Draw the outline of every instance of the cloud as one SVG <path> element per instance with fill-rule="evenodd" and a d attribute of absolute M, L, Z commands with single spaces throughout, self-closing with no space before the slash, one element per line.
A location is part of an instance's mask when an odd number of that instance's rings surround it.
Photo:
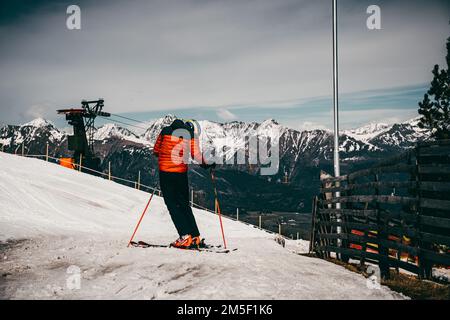
<path fill-rule="evenodd" d="M 154 1 L 137 0 L 132 3 L 111 0 L 106 2 L 80 1 L 82 24 L 82 30 L 69 31 L 65 28 L 66 8 L 72 2 L 59 0 L 50 5 L 40 8 L 38 12 L 24 12 L 19 19 L 8 19 L 7 23 L 0 23 L 0 43 L 7 43 L 0 52 L 0 120 L 7 122 L 25 122 L 31 119 L 30 106 L 44 106 L 35 112 L 57 117 L 55 110 L 62 107 L 79 106 L 81 99 L 105 98 L 105 111 L 116 113 L 158 111 L 168 112 L 182 108 L 189 110 L 198 107 L 220 108 L 237 104 L 255 106 L 255 111 L 266 102 L 329 95 L 331 91 L 331 7 L 329 1 L 293 0 L 198 1 L 194 0 Z M 448 34 L 448 12 L 439 1 L 399 1 L 381 3 L 383 30 L 369 32 L 365 26 L 366 8 L 372 2 L 364 0 L 353 1 L 348 0 L 340 8 L 340 75 L 341 93 L 430 82 L 432 65 L 444 62 L 444 42 Z M 268 117 L 278 118 L 276 111 Z M 317 121 L 309 118 L 305 121 Z"/>
<path fill-rule="evenodd" d="M 329 129 L 325 127 L 327 126 L 322 125 L 322 124 L 309 121 L 305 121 L 299 125 L 298 128 L 300 131 L 307 130 L 324 130 Z"/>
<path fill-rule="evenodd" d="M 31 118 L 44 118 L 48 115 L 47 110 L 48 112 L 49 106 L 47 105 L 32 105 L 32 106 L 28 108 L 25 112 L 25 116 Z"/>
<path fill-rule="evenodd" d="M 222 109 L 218 109 L 216 113 L 218 117 L 222 120 L 228 121 L 232 120 L 236 120 L 237 118 L 237 116 L 228 110 L 224 108 L 220 108 Z"/>
<path fill-rule="evenodd" d="M 418 116 L 417 109 L 402 110 L 394 109 L 374 109 L 370 110 L 353 110 L 341 111 L 339 112 L 340 122 L 340 129 L 344 129 L 353 128 L 365 123 L 374 122 L 390 124 L 397 123 L 407 120 L 411 119 Z M 359 125 L 355 125 L 355 119 L 361 119 L 356 123 Z"/>

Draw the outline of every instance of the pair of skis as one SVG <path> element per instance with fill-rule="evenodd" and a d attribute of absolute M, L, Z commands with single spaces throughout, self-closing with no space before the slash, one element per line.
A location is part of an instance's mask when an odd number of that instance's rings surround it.
<path fill-rule="evenodd" d="M 150 248 L 173 248 L 183 250 L 189 250 L 209 252 L 218 253 L 228 253 L 232 251 L 236 251 L 238 249 L 225 249 L 220 245 L 217 246 L 209 245 L 204 244 L 199 247 L 185 248 L 180 248 L 174 247 L 170 245 L 154 244 L 147 243 L 143 241 L 139 241 L 137 242 L 131 241 L 130 243 L 133 247 Z"/>

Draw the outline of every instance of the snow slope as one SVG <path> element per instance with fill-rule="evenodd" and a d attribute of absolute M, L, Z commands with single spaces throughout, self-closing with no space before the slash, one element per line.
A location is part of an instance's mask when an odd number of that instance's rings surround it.
<path fill-rule="evenodd" d="M 0 298 L 89 299 L 171 299 L 175 298 L 200 299 L 378 299 L 403 298 L 387 288 L 369 289 L 364 278 L 341 267 L 321 260 L 298 255 L 294 251 L 303 251 L 308 244 L 304 241 L 288 241 L 286 249 L 276 243 L 273 235 L 225 218 L 224 225 L 229 247 L 238 247 L 237 251 L 227 254 L 187 251 L 164 248 L 125 248 L 129 236 L 150 194 L 42 161 L 0 153 L 0 274 Z M 165 244 L 174 239 L 177 235 L 161 198 L 155 197 L 137 235 L 137 239 L 142 239 L 154 243 Z M 218 216 L 196 209 L 195 214 L 204 237 L 211 243 L 221 243 Z M 81 271 L 79 290 L 67 285 L 67 280 L 77 272 Z"/>

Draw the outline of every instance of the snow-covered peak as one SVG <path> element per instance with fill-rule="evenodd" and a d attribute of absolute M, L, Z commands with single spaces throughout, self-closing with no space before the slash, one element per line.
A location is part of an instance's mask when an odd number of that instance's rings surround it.
<path fill-rule="evenodd" d="M 261 127 L 278 126 L 279 126 L 279 123 L 274 119 L 266 119 L 268 120 L 264 120 L 260 125 Z"/>
<path fill-rule="evenodd" d="M 387 148 L 404 147 L 412 147 L 416 142 L 425 140 L 430 138 L 431 134 L 430 130 L 420 128 L 418 124 L 420 117 L 416 117 L 401 123 L 394 124 L 384 131 L 371 138 L 369 142 L 376 144 L 384 144 Z"/>
<path fill-rule="evenodd" d="M 165 116 L 154 121 L 153 124 L 154 125 L 159 125 L 163 124 L 164 125 L 172 123 L 177 118 L 176 116 L 172 114 L 169 114 Z"/>
<path fill-rule="evenodd" d="M 94 139 L 103 141 L 115 138 L 145 144 L 146 142 L 145 140 L 141 139 L 135 134 L 131 131 L 116 124 L 108 123 L 95 130 Z"/>
<path fill-rule="evenodd" d="M 109 138 L 118 137 L 116 138 L 131 137 L 129 136 L 138 138 L 137 137 L 137 136 L 129 130 L 121 127 L 116 124 L 108 123 L 98 128 L 93 137 L 97 140 L 104 140 Z"/>
<path fill-rule="evenodd" d="M 279 124 L 276 120 L 272 119 L 269 119 L 264 121 L 259 125 L 257 129 L 257 133 L 259 136 L 263 136 L 275 138 L 279 138 L 287 129 Z"/>
<path fill-rule="evenodd" d="M 384 123 L 370 123 L 368 124 L 363 126 L 355 129 L 352 129 L 343 131 L 343 133 L 356 139 L 359 140 L 366 142 L 383 132 L 388 131 L 391 127 L 391 125 Z"/>
<path fill-rule="evenodd" d="M 42 127 L 54 126 L 55 125 L 51 122 L 45 119 L 41 118 L 37 118 L 35 119 L 22 125 L 21 127 L 26 127 L 26 126 L 39 128 Z"/>
<path fill-rule="evenodd" d="M 165 116 L 149 122 L 148 129 L 141 135 L 141 139 L 145 140 L 150 143 L 154 144 L 159 134 L 163 127 L 170 125 L 177 118 L 174 114 L 169 114 Z"/>
<path fill-rule="evenodd" d="M 65 137 L 64 133 L 57 129 L 53 123 L 45 119 L 41 118 L 37 118 L 22 125 L 13 133 L 14 137 L 14 141 L 17 143 L 21 143 L 34 140 L 45 139 L 52 143 L 60 141 Z"/>

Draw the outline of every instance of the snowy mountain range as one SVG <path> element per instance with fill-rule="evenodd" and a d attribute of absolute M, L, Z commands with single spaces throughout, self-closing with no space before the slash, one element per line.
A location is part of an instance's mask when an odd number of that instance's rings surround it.
<path fill-rule="evenodd" d="M 246 150 L 246 137 L 257 135 L 279 141 L 280 156 L 278 173 L 273 176 L 261 177 L 258 173 L 262 165 L 227 165 L 220 168 L 221 179 L 218 183 L 224 199 L 224 210 L 234 211 L 236 207 L 257 209 L 261 208 L 284 211 L 309 210 L 311 198 L 317 193 L 319 183 L 318 178 L 320 170 L 332 171 L 333 145 L 333 133 L 327 130 L 312 130 L 298 131 L 279 124 L 273 118 L 260 123 L 233 122 L 221 123 L 204 120 L 199 121 L 201 129 L 201 143 L 204 149 L 217 145 L 226 159 L 232 157 L 237 150 Z M 171 123 L 175 119 L 175 115 L 168 115 L 162 118 L 149 122 L 147 130 L 141 135 L 116 124 L 106 124 L 98 128 L 95 133 L 95 150 L 103 161 L 102 168 L 106 170 L 109 161 L 116 176 L 134 180 L 140 170 L 142 183 L 153 185 L 157 183 L 156 160 L 152 154 L 152 147 L 163 126 Z M 416 142 L 429 139 L 431 133 L 418 127 L 418 118 L 390 125 L 374 123 L 356 129 L 342 131 L 340 136 L 341 172 L 344 174 L 353 170 L 366 167 L 379 159 L 391 156 L 413 146 Z M 45 154 L 47 142 L 49 144 L 50 155 L 56 157 L 67 156 L 71 154 L 67 149 L 67 133 L 57 128 L 49 121 L 42 119 L 37 119 L 20 126 L 8 125 L 0 128 L 0 148 L 9 153 L 20 153 L 23 142 L 25 154 Z M 210 189 L 208 177 L 204 175 L 202 170 L 193 168 L 190 174 L 191 182 L 198 193 L 204 192 L 202 198 L 203 204 L 213 203 L 212 196 L 206 191 Z M 290 183 L 283 185 L 282 181 Z"/>
<path fill-rule="evenodd" d="M 249 123 L 236 121 L 224 123 L 220 123 L 204 120 L 199 122 L 201 129 L 201 140 L 203 146 L 210 144 L 217 146 L 223 151 L 226 157 L 231 156 L 230 151 L 221 147 L 233 146 L 237 149 L 245 147 L 245 137 L 254 136 L 266 137 L 274 141 L 279 140 L 281 153 L 295 155 L 297 159 L 304 153 L 313 154 L 319 158 L 330 159 L 332 132 L 327 130 L 312 130 L 298 131 L 279 124 L 273 118 L 260 123 L 253 122 Z M 355 129 L 342 131 L 340 135 L 340 151 L 351 158 L 356 152 L 378 152 L 386 150 L 409 148 L 416 142 L 425 140 L 430 137 L 429 131 L 418 128 L 418 117 L 401 123 L 390 125 L 379 123 L 374 123 Z M 152 145 L 163 127 L 171 123 L 176 117 L 168 114 L 166 117 L 155 120 L 141 137 Z"/>
<path fill-rule="evenodd" d="M 284 155 L 288 154 L 293 155 L 298 159 L 302 153 L 330 159 L 332 132 L 327 130 L 312 130 L 298 131 L 279 124 L 273 118 L 260 123 L 253 122 L 249 123 L 236 121 L 224 123 L 219 123 L 206 120 L 199 121 L 201 128 L 201 141 L 203 146 L 208 145 L 219 146 L 219 150 L 223 151 L 225 156 L 230 156 L 230 152 L 245 147 L 245 138 L 251 136 L 267 137 L 276 142 L 279 138 L 281 154 Z M 410 147 L 416 142 L 425 140 L 430 137 L 430 131 L 418 128 L 418 117 L 404 122 L 391 125 L 381 123 L 373 123 L 354 129 L 342 131 L 340 135 L 340 151 L 345 155 L 351 155 L 358 152 L 367 152 L 390 151 L 394 149 L 401 149 Z M 8 148 L 23 144 L 28 145 L 37 140 L 45 140 L 52 144 L 56 144 L 64 141 L 68 135 L 63 130 L 56 128 L 54 124 L 47 120 L 39 118 L 20 126 L 8 125 L 0 128 L 0 144 Z M 94 135 L 94 139 L 104 143 L 111 140 L 124 140 L 150 146 L 154 144 L 158 135 L 163 127 L 170 124 L 176 117 L 170 114 L 162 118 L 149 122 L 148 128 L 143 134 L 139 135 L 128 129 L 113 123 L 106 124 L 98 128 Z M 233 146 L 235 150 L 228 150 L 226 146 Z"/>

